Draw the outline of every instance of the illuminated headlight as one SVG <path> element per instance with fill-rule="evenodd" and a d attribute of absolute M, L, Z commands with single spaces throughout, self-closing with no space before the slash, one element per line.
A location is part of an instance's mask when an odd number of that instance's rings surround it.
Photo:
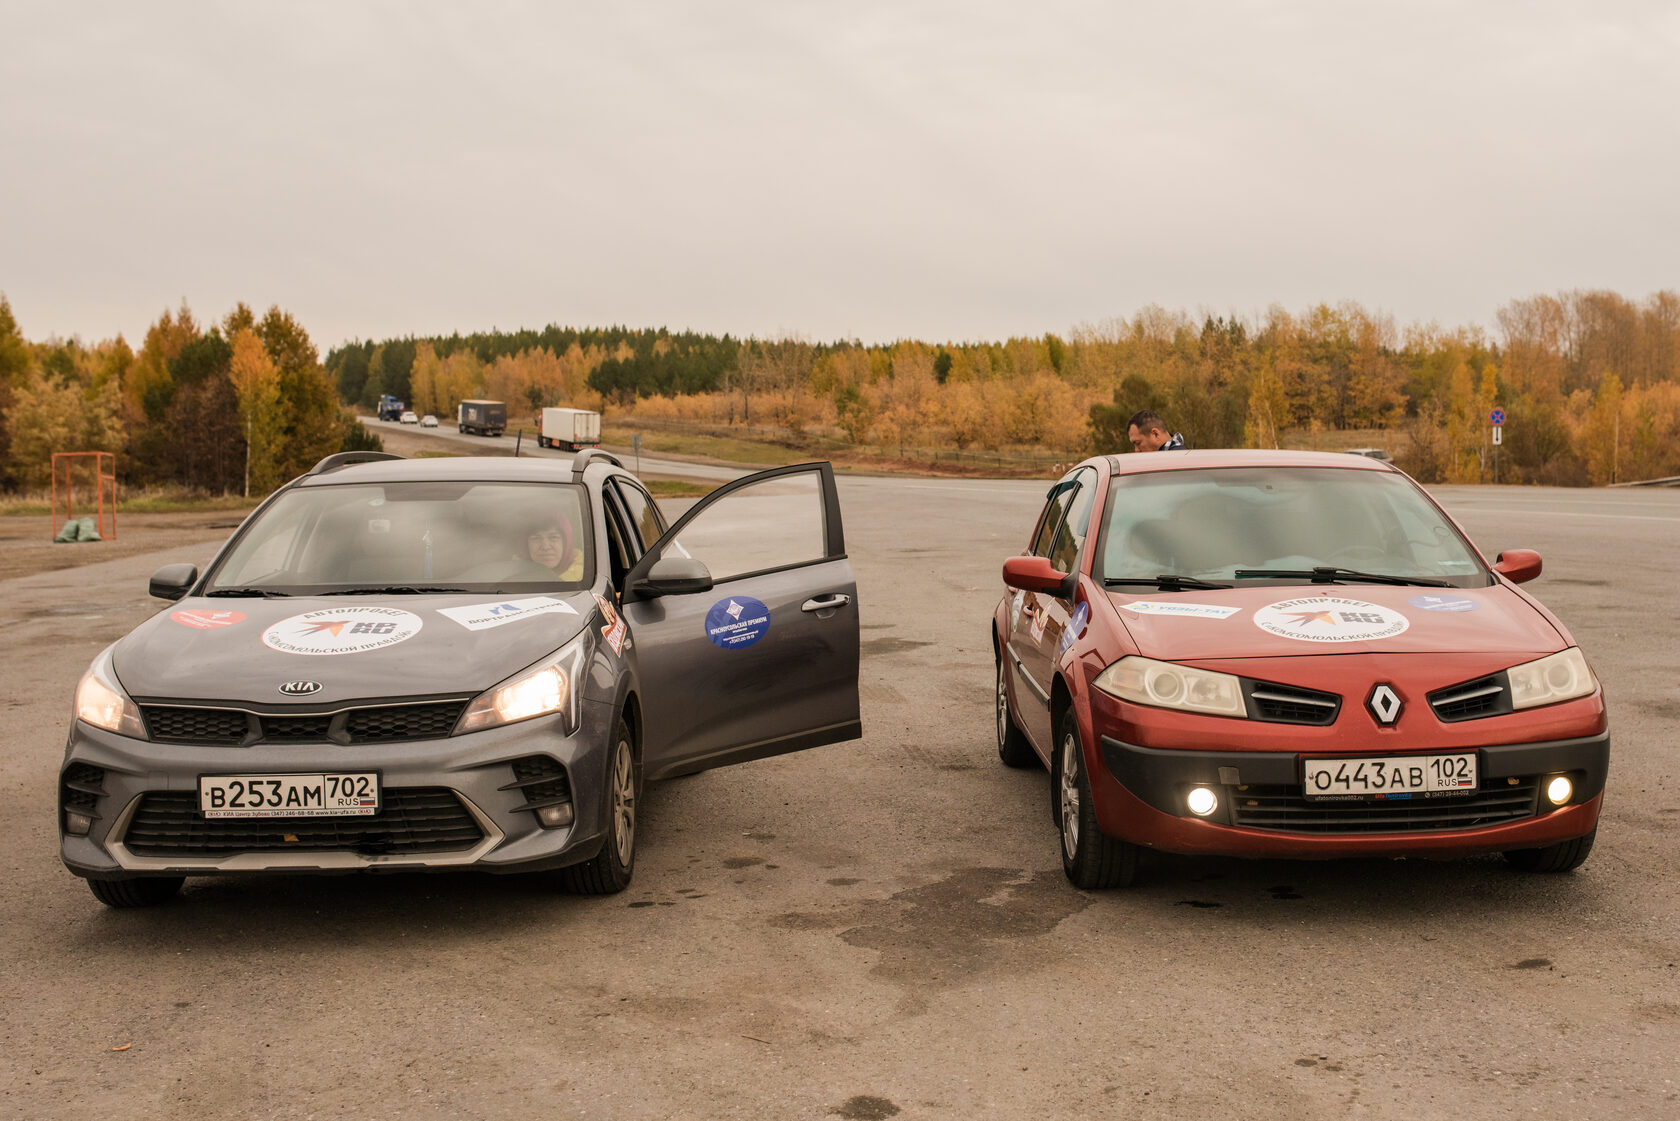
<path fill-rule="evenodd" d="M 584 645 L 582 635 L 550 657 L 480 695 L 471 702 L 457 724 L 456 734 L 513 723 L 553 713 L 566 714 L 568 733 L 577 727 L 577 699 L 574 686 Z"/>
<path fill-rule="evenodd" d="M 1596 688 L 1596 680 L 1579 648 L 1573 647 L 1553 655 L 1509 669 L 1507 673 L 1510 684 L 1513 709 L 1517 710 L 1564 701 L 1589 694 Z"/>
<path fill-rule="evenodd" d="M 77 685 L 74 707 L 76 718 L 100 728 L 138 739 L 145 739 L 146 735 L 138 708 L 122 689 L 113 672 L 109 648 L 97 657 Z"/>
<path fill-rule="evenodd" d="M 1135 703 L 1237 717 L 1247 717 L 1239 680 L 1236 676 L 1193 668 L 1136 656 L 1127 656 L 1105 669 L 1093 682 L 1097 687 L 1112 695 Z"/>
<path fill-rule="evenodd" d="M 1561 806 L 1569 802 L 1573 794 L 1573 784 L 1567 776 L 1558 775 L 1550 779 L 1545 788 L 1546 798 L 1555 806 Z"/>
<path fill-rule="evenodd" d="M 1186 803 L 1191 813 L 1202 818 L 1211 815 L 1218 807 L 1218 796 L 1211 788 L 1204 786 L 1198 786 L 1191 789 L 1186 798 Z"/>

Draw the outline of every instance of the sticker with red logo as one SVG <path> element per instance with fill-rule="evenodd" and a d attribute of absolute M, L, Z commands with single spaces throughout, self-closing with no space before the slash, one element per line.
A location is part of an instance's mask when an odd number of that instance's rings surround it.
<path fill-rule="evenodd" d="M 391 608 L 361 606 L 318 610 L 293 616 L 269 627 L 262 636 L 263 644 L 281 652 L 303 655 L 335 655 L 367 652 L 400 643 L 418 634 L 424 624 L 420 617 L 408 611 Z"/>
<path fill-rule="evenodd" d="M 596 598 L 605 622 L 600 629 L 604 639 L 611 647 L 615 654 L 621 655 L 627 636 L 627 625 L 609 600 L 597 594 Z"/>
<path fill-rule="evenodd" d="M 1329 643 L 1368 641 L 1393 637 L 1409 629 L 1409 620 L 1399 612 L 1383 606 L 1363 601 L 1339 597 L 1321 596 L 1283 601 L 1255 610 L 1253 621 L 1257 627 L 1282 637 L 1312 642 Z"/>
<path fill-rule="evenodd" d="M 239 623 L 245 620 L 246 616 L 243 612 L 235 611 L 205 610 L 180 610 L 171 613 L 169 617 L 172 621 L 191 628 L 208 630 L 221 628 Z"/>

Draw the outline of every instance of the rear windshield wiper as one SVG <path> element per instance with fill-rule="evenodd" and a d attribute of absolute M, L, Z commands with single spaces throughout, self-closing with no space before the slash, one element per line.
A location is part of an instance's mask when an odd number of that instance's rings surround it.
<path fill-rule="evenodd" d="M 1197 589 L 1210 590 L 1231 588 L 1231 584 L 1205 581 L 1198 578 L 1174 574 L 1164 574 L 1151 578 L 1104 578 L 1104 586 L 1151 586 L 1163 591 L 1174 591 L 1186 589 Z"/>
<path fill-rule="evenodd" d="M 467 589 L 435 586 L 386 585 L 382 586 L 362 586 L 324 591 L 317 594 L 324 596 L 386 594 L 396 595 L 415 594 L 437 594 L 464 593 Z"/>
<path fill-rule="evenodd" d="M 1305 579 L 1317 583 L 1348 581 L 1413 586 L 1448 587 L 1456 586 L 1446 580 L 1366 572 L 1347 568 L 1328 566 L 1317 566 L 1304 570 L 1262 569 L 1236 569 L 1233 575 L 1237 578 L 1268 578 Z"/>
<path fill-rule="evenodd" d="M 209 597 L 251 597 L 260 596 L 264 598 L 283 598 L 290 597 L 291 593 L 259 587 L 230 587 L 211 590 L 205 594 Z"/>

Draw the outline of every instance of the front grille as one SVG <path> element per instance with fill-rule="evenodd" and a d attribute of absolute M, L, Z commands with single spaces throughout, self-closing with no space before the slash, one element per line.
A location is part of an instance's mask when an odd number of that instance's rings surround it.
<path fill-rule="evenodd" d="M 258 716 L 262 740 L 284 742 L 326 742 L 330 739 L 331 715 L 293 717 L 273 716 Z"/>
<path fill-rule="evenodd" d="M 461 701 L 367 708 L 350 711 L 346 720 L 346 729 L 350 742 L 376 742 L 447 737 L 452 731 L 465 703 Z"/>
<path fill-rule="evenodd" d="M 1264 721 L 1306 725 L 1326 726 L 1334 723 L 1339 712 L 1341 697 L 1336 694 L 1289 685 L 1243 679 L 1242 683 L 1244 695 L 1247 700 L 1251 718 Z"/>
<path fill-rule="evenodd" d="M 204 819 L 199 814 L 197 792 L 152 792 L 143 796 L 123 840 L 130 850 L 142 856 L 218 857 L 254 851 L 347 851 L 365 854 L 453 852 L 472 848 L 482 840 L 482 830 L 454 792 L 446 788 L 395 788 L 382 791 L 380 812 L 366 817 L 235 819 Z"/>
<path fill-rule="evenodd" d="M 499 789 L 519 789 L 527 800 L 515 810 L 533 810 L 545 806 L 571 802 L 569 779 L 563 766 L 550 757 L 538 755 L 521 758 L 510 764 L 515 781 Z"/>
<path fill-rule="evenodd" d="M 1538 781 L 1530 776 L 1511 784 L 1507 779 L 1485 780 L 1476 794 L 1447 798 L 1338 802 L 1315 802 L 1304 799 L 1298 786 L 1255 786 L 1232 792 L 1235 823 L 1242 827 L 1300 833 L 1351 833 L 1360 834 L 1459 830 L 1495 825 L 1535 816 L 1537 808 Z"/>
<path fill-rule="evenodd" d="M 1444 688 L 1428 694 L 1428 701 L 1442 722 L 1456 722 L 1513 712 L 1507 676 L 1502 672 Z"/>
<path fill-rule="evenodd" d="M 297 714 L 261 714 L 232 709 L 165 705 L 141 705 L 141 710 L 148 734 L 154 741 L 213 746 L 241 746 L 259 743 L 325 743 L 354 744 L 442 738 L 451 734 L 466 701 L 460 700 L 352 708 L 335 713 Z"/>
<path fill-rule="evenodd" d="M 149 738 L 157 741 L 181 743 L 235 745 L 245 742 L 250 734 L 250 716 L 246 712 L 228 709 L 147 705 L 141 709 Z"/>

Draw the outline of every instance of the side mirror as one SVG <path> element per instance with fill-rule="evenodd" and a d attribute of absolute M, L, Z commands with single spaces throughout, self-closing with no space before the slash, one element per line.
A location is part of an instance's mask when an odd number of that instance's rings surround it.
<path fill-rule="evenodd" d="M 157 598 L 173 601 L 183 598 L 197 581 L 199 573 L 195 565 L 187 563 L 178 563 L 165 566 L 153 574 L 149 582 L 149 594 Z"/>
<path fill-rule="evenodd" d="M 633 591 L 640 595 L 650 597 L 708 591 L 713 587 L 713 579 L 704 563 L 691 557 L 677 556 L 664 556 L 653 564 L 644 578 L 638 581 Z"/>
<path fill-rule="evenodd" d="M 1074 575 L 1056 570 L 1046 558 L 1038 556 L 1017 556 L 1006 559 L 1002 571 L 1004 583 L 1010 587 L 1045 594 L 1064 599 L 1071 597 L 1076 580 Z"/>
<path fill-rule="evenodd" d="M 1522 583 L 1533 579 L 1542 573 L 1542 561 L 1540 555 L 1533 550 L 1521 549 L 1512 549 L 1500 553 L 1496 559 L 1494 570 L 1514 583 Z"/>

